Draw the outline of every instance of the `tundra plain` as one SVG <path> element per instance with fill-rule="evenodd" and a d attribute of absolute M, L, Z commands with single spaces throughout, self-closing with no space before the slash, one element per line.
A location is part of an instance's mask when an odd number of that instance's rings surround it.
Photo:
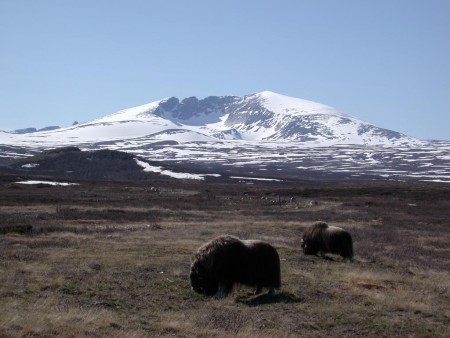
<path fill-rule="evenodd" d="M 160 336 L 199 337 L 361 337 L 450 337 L 450 185 L 403 183 L 371 183 L 295 182 L 222 182 L 167 180 L 132 182 L 107 182 L 77 181 L 78 185 L 52 186 L 47 184 L 27 185 L 15 183 L 29 178 L 12 175 L 0 175 L 0 337 L 137 337 Z M 220 234 L 232 234 L 244 239 L 266 240 L 277 249 L 281 258 L 282 288 L 274 295 L 253 295 L 253 289 L 238 285 L 228 297 L 218 301 L 192 292 L 189 281 L 190 258 L 199 246 Z M 300 235 L 306 227 L 319 220 L 345 228 L 353 235 L 355 263 L 346 263 L 338 256 L 328 255 L 328 259 L 303 255 L 300 249 Z"/>

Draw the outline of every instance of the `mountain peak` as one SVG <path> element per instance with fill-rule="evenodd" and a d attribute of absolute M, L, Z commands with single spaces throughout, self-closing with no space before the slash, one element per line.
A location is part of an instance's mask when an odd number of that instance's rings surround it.
<path fill-rule="evenodd" d="M 288 96 L 270 91 L 265 91 L 253 94 L 249 97 L 260 101 L 268 109 L 276 113 L 282 114 L 286 113 L 309 114 L 332 114 L 334 115 L 349 116 L 340 112 L 334 108 L 323 104 L 308 100 Z"/>

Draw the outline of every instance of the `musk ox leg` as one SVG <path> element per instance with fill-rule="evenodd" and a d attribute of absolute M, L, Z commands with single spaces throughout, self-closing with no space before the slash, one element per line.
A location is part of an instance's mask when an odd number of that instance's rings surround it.
<path fill-rule="evenodd" d="M 215 299 L 222 299 L 226 297 L 227 295 L 220 287 L 214 296 Z"/>
<path fill-rule="evenodd" d="M 218 289 L 215 295 L 214 296 L 215 299 L 222 299 L 226 297 L 228 295 L 232 288 L 232 284 L 224 282 L 219 282 L 218 287 Z"/>

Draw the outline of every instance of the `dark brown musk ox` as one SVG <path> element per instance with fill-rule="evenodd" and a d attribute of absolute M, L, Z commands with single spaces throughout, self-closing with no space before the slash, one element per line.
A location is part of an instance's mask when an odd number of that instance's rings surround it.
<path fill-rule="evenodd" d="M 227 235 L 222 235 L 213 239 L 202 246 L 198 250 L 193 256 L 190 273 L 190 279 L 192 288 L 195 292 L 218 298 L 223 298 L 227 296 L 233 288 L 234 284 L 239 284 L 256 287 L 255 295 L 261 293 L 263 287 L 269 288 L 269 294 L 273 294 L 275 289 L 280 288 L 281 284 L 280 261 L 276 249 L 266 242 L 255 240 L 241 240 L 235 236 Z"/>
<path fill-rule="evenodd" d="M 344 229 L 334 226 L 330 226 L 324 222 L 316 222 L 304 231 L 302 235 L 301 244 L 304 255 L 315 255 L 319 252 L 321 256 L 326 253 L 331 253 L 340 255 L 347 261 L 353 261 L 353 244 L 351 235 Z"/>

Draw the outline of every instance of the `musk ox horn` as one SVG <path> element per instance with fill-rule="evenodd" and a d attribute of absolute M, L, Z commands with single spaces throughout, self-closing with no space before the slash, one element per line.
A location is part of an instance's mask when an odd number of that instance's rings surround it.
<path fill-rule="evenodd" d="M 190 278 L 192 289 L 196 292 L 215 297 L 220 298 L 226 297 L 231 291 L 234 285 L 238 283 L 249 286 L 256 287 L 256 293 L 261 292 L 264 287 L 269 288 L 269 293 L 272 293 L 281 286 L 281 277 L 279 256 L 275 248 L 266 242 L 254 240 L 241 240 L 235 236 L 223 235 L 213 239 L 201 246 L 193 256 L 191 265 Z"/>

